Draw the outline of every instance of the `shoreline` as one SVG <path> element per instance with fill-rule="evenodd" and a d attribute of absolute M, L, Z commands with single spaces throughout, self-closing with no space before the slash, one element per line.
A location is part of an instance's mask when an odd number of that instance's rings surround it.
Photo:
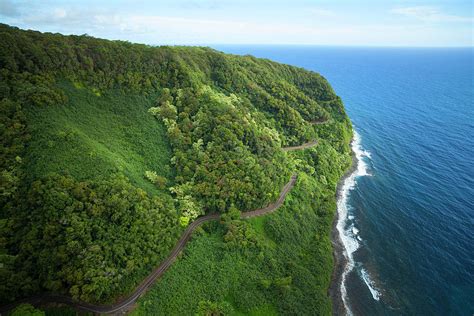
<path fill-rule="evenodd" d="M 337 226 L 339 219 L 339 213 L 337 209 L 332 223 L 331 236 L 331 242 L 333 249 L 333 255 L 334 265 L 331 277 L 330 287 L 329 285 L 328 293 L 332 301 L 333 315 L 348 315 L 341 295 L 341 281 L 342 275 L 347 264 L 347 259 L 344 254 L 344 246 L 342 243 Z M 336 190 L 336 201 L 341 198 L 343 183 L 358 169 L 358 161 L 354 151 L 351 149 L 351 155 L 352 161 L 350 168 L 345 173 L 338 182 Z M 351 142 L 351 147 L 354 141 L 354 138 Z"/>

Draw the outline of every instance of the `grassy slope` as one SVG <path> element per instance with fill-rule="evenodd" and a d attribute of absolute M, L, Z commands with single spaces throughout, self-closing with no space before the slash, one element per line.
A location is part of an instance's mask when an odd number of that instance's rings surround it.
<path fill-rule="evenodd" d="M 33 179 L 38 178 L 52 172 L 68 173 L 78 180 L 91 179 L 107 175 L 119 171 L 123 172 L 135 185 L 151 193 L 157 193 L 157 187 L 143 177 L 145 170 L 152 170 L 169 179 L 175 178 L 170 167 L 171 150 L 163 124 L 146 111 L 152 106 L 154 98 L 135 95 L 127 95 L 113 90 L 103 95 L 98 95 L 88 88 L 63 82 L 59 87 L 66 93 L 68 100 L 67 105 L 55 107 L 28 107 L 28 120 L 33 136 L 28 148 L 27 162 L 28 168 L 27 174 Z"/>

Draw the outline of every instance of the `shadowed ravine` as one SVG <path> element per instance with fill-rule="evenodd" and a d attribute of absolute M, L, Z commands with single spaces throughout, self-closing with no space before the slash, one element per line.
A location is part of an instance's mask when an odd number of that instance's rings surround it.
<path fill-rule="evenodd" d="M 127 311 L 138 298 L 159 278 L 163 275 L 166 270 L 170 267 L 187 243 L 195 229 L 207 222 L 212 221 L 219 220 L 222 215 L 215 213 L 200 217 L 191 223 L 186 229 L 168 257 L 145 278 L 135 289 L 130 295 L 114 304 L 106 305 L 92 304 L 76 300 L 66 295 L 48 294 L 37 295 L 17 301 L 8 305 L 0 307 L 0 313 L 6 312 L 23 303 L 28 303 L 34 305 L 39 305 L 51 303 L 68 305 L 79 310 L 96 313 L 109 314 L 117 313 Z M 283 187 L 278 199 L 266 207 L 242 213 L 240 218 L 250 218 L 265 215 L 271 213 L 280 207 L 283 203 L 288 193 L 294 186 L 297 179 L 297 175 L 292 175 L 288 183 Z M 291 151 L 300 150 L 316 146 L 318 142 L 316 140 L 296 146 L 282 148 L 283 151 Z"/>

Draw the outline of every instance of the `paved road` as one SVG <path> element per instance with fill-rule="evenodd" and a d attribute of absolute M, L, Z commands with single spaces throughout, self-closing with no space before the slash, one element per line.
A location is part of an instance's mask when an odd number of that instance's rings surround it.
<path fill-rule="evenodd" d="M 284 151 L 289 151 L 300 150 L 312 147 L 317 145 L 319 141 L 315 140 L 313 141 L 296 146 L 284 147 L 281 149 Z"/>
<path fill-rule="evenodd" d="M 313 125 L 320 125 L 325 124 L 330 122 L 331 121 L 327 119 L 325 120 L 320 120 L 310 121 L 309 123 Z"/>
<path fill-rule="evenodd" d="M 0 313 L 6 312 L 23 303 L 28 303 L 33 305 L 48 304 L 46 303 L 65 304 L 71 306 L 79 310 L 96 313 L 105 314 L 120 314 L 125 313 L 144 292 L 170 267 L 187 243 L 195 229 L 202 225 L 203 223 L 220 219 L 220 214 L 208 214 L 197 219 L 188 226 L 175 246 L 169 256 L 144 279 L 129 296 L 111 305 L 106 305 L 92 304 L 75 300 L 70 297 L 64 295 L 46 294 L 34 296 L 17 301 L 11 304 L 0 307 Z M 272 212 L 279 208 L 283 203 L 288 193 L 293 187 L 297 179 L 296 175 L 292 175 L 289 181 L 283 188 L 278 199 L 273 203 L 264 208 L 241 213 L 241 218 L 251 218 L 267 214 Z M 296 150 L 311 147 L 316 145 L 318 141 L 314 141 L 298 146 L 282 148 L 286 151 Z"/>

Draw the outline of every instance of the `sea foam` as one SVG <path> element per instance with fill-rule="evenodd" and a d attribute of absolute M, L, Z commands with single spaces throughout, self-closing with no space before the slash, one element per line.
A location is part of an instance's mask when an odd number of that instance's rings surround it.
<path fill-rule="evenodd" d="M 369 289 L 373 298 L 378 301 L 380 300 L 381 293 L 377 290 L 374 283 L 371 279 L 366 269 L 362 268 L 361 271 L 361 276 L 365 283 Z"/>
<path fill-rule="evenodd" d="M 348 315 L 352 315 L 348 302 L 347 295 L 347 291 L 345 283 L 347 274 L 354 269 L 355 264 L 353 254 L 360 246 L 358 239 L 362 240 L 358 235 L 359 230 L 349 223 L 355 217 L 349 214 L 350 206 L 348 202 L 350 191 L 354 189 L 356 185 L 356 179 L 363 176 L 369 176 L 368 168 L 367 164 L 364 160 L 364 158 L 370 159 L 370 152 L 362 148 L 359 134 L 355 130 L 352 144 L 352 148 L 357 160 L 357 169 L 344 180 L 341 190 L 339 198 L 337 202 L 338 220 L 336 227 L 344 248 L 343 254 L 347 262 L 341 277 L 341 294 L 342 300 Z M 369 288 L 375 300 L 380 300 L 380 294 L 376 289 L 369 277 L 367 272 L 363 269 L 362 277 Z"/>

